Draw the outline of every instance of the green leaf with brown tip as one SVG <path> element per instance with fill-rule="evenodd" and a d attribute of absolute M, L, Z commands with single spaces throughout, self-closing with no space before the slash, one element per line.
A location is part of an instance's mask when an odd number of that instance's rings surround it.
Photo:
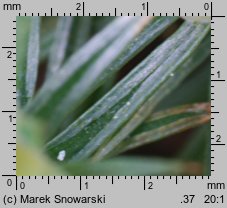
<path fill-rule="evenodd" d="M 173 108 L 156 113 L 152 114 L 149 118 L 130 134 L 128 138 L 118 145 L 110 155 L 117 154 L 124 151 L 131 149 L 153 142 L 158 141 L 166 137 L 201 125 L 210 121 L 210 103 L 200 103 L 198 104 L 191 104 Z"/>

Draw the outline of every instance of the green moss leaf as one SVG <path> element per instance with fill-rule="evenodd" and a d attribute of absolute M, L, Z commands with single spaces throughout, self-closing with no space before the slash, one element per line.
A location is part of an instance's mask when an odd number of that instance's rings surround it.
<path fill-rule="evenodd" d="M 40 40 L 40 62 L 43 62 L 47 60 L 48 55 L 49 55 L 52 43 L 53 43 L 54 35 L 55 28 L 57 24 L 58 17 L 49 17 L 45 16 L 47 17 L 41 17 Z"/>
<path fill-rule="evenodd" d="M 127 77 L 120 82 L 105 96 L 82 116 L 54 139 L 48 143 L 47 150 L 52 157 L 56 158 L 59 152 L 64 149 L 67 153 L 66 160 L 81 160 L 92 156 L 96 160 L 102 159 L 120 143 L 138 126 L 142 123 L 151 112 L 156 104 L 169 93 L 197 66 L 210 54 L 210 42 L 206 35 L 209 33 L 210 27 L 209 25 L 194 23 L 184 23 L 178 31 L 167 40 L 134 69 Z"/>
<path fill-rule="evenodd" d="M 47 70 L 47 78 L 51 76 L 57 72 L 60 68 L 64 60 L 70 32 L 72 24 L 73 18 L 74 17 L 59 17 L 56 30 L 55 33 L 54 40 L 52 45 L 52 49 L 50 51 Z"/>
<path fill-rule="evenodd" d="M 17 74 L 17 103 L 22 106 L 26 104 L 27 102 L 34 94 L 38 71 L 39 55 L 39 46 L 40 42 L 39 38 L 40 28 L 40 17 L 17 17 Z"/>
<path fill-rule="evenodd" d="M 45 119 L 50 126 L 46 127 L 54 132 L 70 113 L 74 110 L 98 88 L 103 83 L 117 71 L 119 71 L 122 67 L 160 34 L 166 28 L 178 18 L 151 18 L 125 17 L 123 18 L 119 18 L 114 21 L 102 31 L 93 38 L 83 47 L 76 53 L 72 55 L 69 59 L 63 66 L 58 73 L 46 82 L 32 102 L 27 106 L 26 111 Z"/>
<path fill-rule="evenodd" d="M 210 121 L 210 103 L 201 103 L 199 104 L 191 104 L 173 108 L 158 112 L 159 113 L 153 113 L 149 118 L 130 134 L 128 138 L 118 145 L 118 147 L 114 149 L 113 153 L 117 154 L 124 151 L 149 143 L 163 139 L 168 136 L 175 134 L 200 125 L 206 123 Z"/>

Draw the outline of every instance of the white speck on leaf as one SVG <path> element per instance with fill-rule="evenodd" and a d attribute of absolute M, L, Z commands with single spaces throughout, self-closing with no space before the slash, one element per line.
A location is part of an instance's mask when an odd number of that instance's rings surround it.
<path fill-rule="evenodd" d="M 113 119 L 118 119 L 118 116 L 116 115 L 114 115 Z"/>
<path fill-rule="evenodd" d="M 66 155 L 66 151 L 64 150 L 63 150 L 59 152 L 57 158 L 59 161 L 63 161 Z"/>
<path fill-rule="evenodd" d="M 170 76 L 173 77 L 174 75 L 174 73 L 171 73 Z"/>
<path fill-rule="evenodd" d="M 132 104 L 129 102 L 127 102 L 126 105 L 129 106 Z"/>

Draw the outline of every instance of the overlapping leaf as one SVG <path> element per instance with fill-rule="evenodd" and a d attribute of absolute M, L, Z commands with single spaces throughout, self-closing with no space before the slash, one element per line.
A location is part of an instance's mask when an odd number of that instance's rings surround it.
<path fill-rule="evenodd" d="M 124 79 L 101 100 L 82 116 L 54 139 L 48 143 L 47 148 L 50 155 L 54 158 L 56 158 L 60 150 L 66 150 L 66 160 L 79 160 L 87 158 L 91 156 L 96 160 L 103 158 L 128 136 L 133 130 L 143 122 L 153 109 L 156 104 L 171 91 L 197 66 L 210 54 L 210 39 L 207 35 L 210 28 L 208 24 L 190 23 L 185 22 L 180 29 L 152 53 L 140 64 Z"/>
<path fill-rule="evenodd" d="M 130 134 L 128 138 L 118 145 L 118 147 L 113 150 L 113 153 L 117 154 L 126 150 L 134 148 L 152 142 L 160 140 L 166 137 L 197 126 L 205 123 L 209 122 L 210 118 L 210 103 L 201 103 L 199 104 L 191 104 L 173 108 L 156 113 L 152 114 L 149 118 Z"/>
<path fill-rule="evenodd" d="M 160 102 L 155 111 L 159 111 L 164 109 L 182 105 L 198 102 L 205 102 L 209 100 L 207 90 L 207 86 L 209 85 L 210 81 L 210 57 L 206 57 L 208 58 L 198 66 L 196 70 L 187 77 L 180 85 Z"/>
<path fill-rule="evenodd" d="M 115 17 L 101 17 L 83 16 L 73 17 L 73 23 L 70 35 L 70 41 L 69 39 L 70 44 L 68 45 L 66 57 L 67 58 L 75 52 L 79 50 L 83 45 L 89 41 L 89 39 L 110 23 Z"/>
<path fill-rule="evenodd" d="M 59 17 L 51 17 L 45 16 L 47 17 L 41 17 L 41 21 L 40 36 L 40 62 L 46 61 L 50 52 L 51 46 L 53 42 L 54 37 L 54 33 L 56 26 L 58 18 Z"/>
<path fill-rule="evenodd" d="M 166 18 L 155 18 L 152 22 L 152 18 L 124 17 L 116 20 L 98 34 L 82 48 L 76 53 L 69 58 L 69 59 L 60 70 L 58 74 L 55 75 L 42 87 L 37 95 L 31 103 L 26 108 L 27 112 L 32 113 L 46 119 L 49 125 L 48 128 L 54 132 L 65 118 L 74 110 L 95 90 L 115 72 L 119 70 L 131 59 L 153 40 L 172 23 L 178 19 L 174 17 Z M 136 40 L 133 38 L 137 37 Z"/>
<path fill-rule="evenodd" d="M 73 18 L 74 17 L 59 17 L 58 23 L 57 26 L 53 43 L 52 48 L 50 51 L 49 59 L 48 63 L 47 72 L 46 76 L 49 77 L 56 73 L 60 68 L 64 60 L 70 32 L 72 24 Z"/>

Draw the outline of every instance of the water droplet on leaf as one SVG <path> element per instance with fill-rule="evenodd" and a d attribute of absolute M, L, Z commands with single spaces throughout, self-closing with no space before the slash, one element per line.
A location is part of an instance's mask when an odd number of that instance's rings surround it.
<path fill-rule="evenodd" d="M 57 158 L 59 161 L 63 161 L 66 155 L 66 151 L 64 150 L 63 150 L 59 152 Z"/>

